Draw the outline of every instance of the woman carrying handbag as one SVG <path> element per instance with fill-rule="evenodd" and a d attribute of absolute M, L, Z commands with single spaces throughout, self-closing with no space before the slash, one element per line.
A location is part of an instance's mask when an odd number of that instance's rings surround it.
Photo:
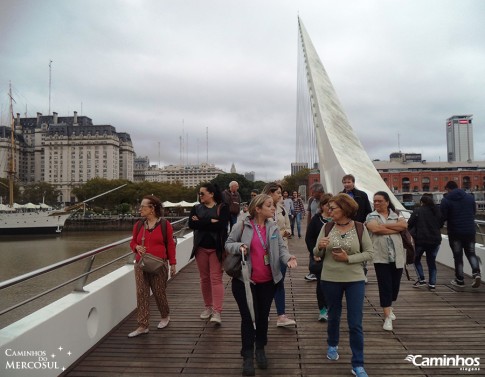
<path fill-rule="evenodd" d="M 170 275 L 174 276 L 176 272 L 176 252 L 175 243 L 173 237 L 173 229 L 170 223 L 166 220 L 162 218 L 162 204 L 159 198 L 151 195 L 143 197 L 140 207 L 140 214 L 143 217 L 141 227 L 138 221 L 133 228 L 133 236 L 130 245 L 131 250 L 136 254 L 136 262 L 134 266 L 137 298 L 137 307 L 138 311 L 137 316 L 138 328 L 127 336 L 132 338 L 149 332 L 149 310 L 150 288 L 153 293 L 156 303 L 161 315 L 161 320 L 157 327 L 161 329 L 166 327 L 170 321 L 169 312 L 169 307 L 166 295 L 166 289 L 168 277 L 168 261 L 170 264 Z M 146 252 L 166 261 L 157 271 L 151 273 L 143 270 L 139 262 L 141 258 Z M 162 230 L 162 221 L 166 222 L 166 238 L 165 240 Z"/>

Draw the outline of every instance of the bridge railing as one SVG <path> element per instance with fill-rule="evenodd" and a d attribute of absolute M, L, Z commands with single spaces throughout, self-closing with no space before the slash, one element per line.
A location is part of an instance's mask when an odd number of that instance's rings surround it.
<path fill-rule="evenodd" d="M 118 246 L 126 244 L 130 242 L 133 237 L 128 237 L 109 244 L 86 252 L 77 256 L 70 258 L 30 272 L 4 281 L 0 283 L 0 291 L 18 284 L 59 269 L 80 261 L 86 260 L 86 262 L 83 273 L 65 281 L 36 295 L 0 311 L 0 316 L 31 302 L 40 298 L 65 286 L 75 282 L 75 286 L 74 291 L 79 292 L 85 292 L 84 287 L 90 274 L 105 268 L 115 263 L 120 260 L 127 258 L 127 264 L 134 264 L 134 253 L 129 252 L 113 259 L 93 269 L 92 266 L 97 256 Z M 188 227 L 188 216 L 172 223 L 175 237 L 183 237 L 187 230 L 191 231 Z"/>

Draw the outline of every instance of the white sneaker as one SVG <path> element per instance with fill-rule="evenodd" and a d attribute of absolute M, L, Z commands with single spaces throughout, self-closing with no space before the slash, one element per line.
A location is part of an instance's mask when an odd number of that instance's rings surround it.
<path fill-rule="evenodd" d="M 213 313 L 213 311 L 211 307 L 207 307 L 200 315 L 201 320 L 202 319 L 206 319 L 210 318 Z"/>
<path fill-rule="evenodd" d="M 393 308 L 391 308 L 390 311 L 390 316 L 388 316 L 392 319 L 390 320 L 396 320 L 396 317 L 393 311 Z"/>
<path fill-rule="evenodd" d="M 291 326 L 296 324 L 296 321 L 287 317 L 286 315 L 280 315 L 282 316 L 278 316 L 277 322 L 277 326 L 280 327 Z"/>
<path fill-rule="evenodd" d="M 392 321 L 391 317 L 386 317 L 386 318 L 383 325 L 383 329 L 387 331 L 392 331 L 393 329 Z"/>
<path fill-rule="evenodd" d="M 165 318 L 162 318 L 157 327 L 158 329 L 162 329 L 168 326 L 168 325 L 170 321 L 170 317 L 169 316 Z"/>
<path fill-rule="evenodd" d="M 210 320 L 210 322 L 212 322 L 216 324 L 216 325 L 220 325 L 222 322 L 221 318 L 221 314 L 218 312 L 214 311 Z"/>

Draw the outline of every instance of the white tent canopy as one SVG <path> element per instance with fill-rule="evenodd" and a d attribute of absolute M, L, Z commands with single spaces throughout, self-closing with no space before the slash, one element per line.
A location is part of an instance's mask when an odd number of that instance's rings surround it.
<path fill-rule="evenodd" d="M 30 202 L 22 206 L 22 208 L 29 209 L 38 209 L 41 207 L 38 205 L 36 205 Z"/>
<path fill-rule="evenodd" d="M 14 211 L 14 209 L 6 205 L 2 204 L 0 204 L 0 211 Z"/>
<path fill-rule="evenodd" d="M 182 201 L 177 203 L 169 202 L 171 201 L 166 201 L 162 203 L 164 208 L 177 207 L 191 207 L 197 204 L 199 204 L 198 202 L 188 203 L 190 202 Z"/>
<path fill-rule="evenodd" d="M 24 209 L 32 210 L 37 209 L 44 209 L 51 210 L 52 208 L 51 206 L 47 205 L 44 203 L 37 205 L 30 202 L 26 204 L 21 205 L 23 204 L 14 203 L 13 208 L 10 207 L 4 204 L 0 204 L 0 211 L 12 211 Z"/>

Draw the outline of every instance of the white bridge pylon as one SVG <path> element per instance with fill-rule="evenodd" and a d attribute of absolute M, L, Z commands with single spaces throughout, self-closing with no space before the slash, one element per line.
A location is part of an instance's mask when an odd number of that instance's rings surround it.
<path fill-rule="evenodd" d="M 300 18 L 298 18 L 299 28 L 299 55 L 302 57 L 297 64 L 304 64 L 304 69 L 298 69 L 299 74 L 306 73 L 306 78 L 299 78 L 299 82 L 305 82 L 308 90 L 306 94 L 310 103 L 304 107 L 311 109 L 310 126 L 314 128 L 315 141 L 318 153 L 318 160 L 321 180 L 326 192 L 337 193 L 343 190 L 341 179 L 346 174 L 353 174 L 356 179 L 356 186 L 367 193 L 371 201 L 375 192 L 384 191 L 389 194 L 394 205 L 399 209 L 405 209 L 395 197 L 379 174 L 348 121 L 347 117 L 342 108 L 332 84 L 305 28 Z M 298 99 L 298 106 L 304 104 L 304 100 Z M 299 127 L 306 127 L 300 123 Z M 299 90 L 298 96 L 302 95 Z"/>

